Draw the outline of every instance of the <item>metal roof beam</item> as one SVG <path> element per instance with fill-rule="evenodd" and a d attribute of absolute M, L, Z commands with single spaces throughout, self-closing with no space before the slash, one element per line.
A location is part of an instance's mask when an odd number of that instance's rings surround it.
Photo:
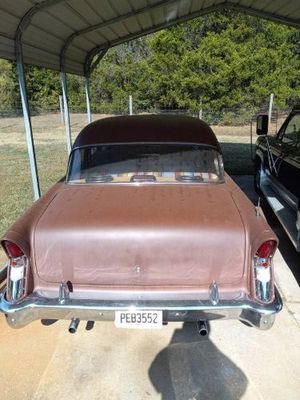
<path fill-rule="evenodd" d="M 199 10 L 195 12 L 173 20 L 156 25 L 150 28 L 145 29 L 141 31 L 124 36 L 123 38 L 114 40 L 103 45 L 98 46 L 93 49 L 90 53 L 100 51 L 105 49 L 103 48 L 109 48 L 114 47 L 121 44 L 141 37 L 158 31 L 167 28 L 171 27 L 177 24 L 179 24 L 198 17 L 203 16 L 212 12 L 226 8 L 225 4 L 219 4 L 219 5 L 208 7 L 209 8 Z"/>
<path fill-rule="evenodd" d="M 254 9 L 250 7 L 244 6 L 229 2 L 229 3 L 224 4 L 225 8 L 235 9 L 237 11 L 250 15 L 258 17 L 280 23 L 300 29 L 300 19 L 293 19 L 285 17 L 281 17 L 277 15 L 260 10 Z"/>
<path fill-rule="evenodd" d="M 88 69 L 92 59 L 98 52 L 120 44 L 140 37 L 177 24 L 185 22 L 191 19 L 199 17 L 215 11 L 226 9 L 231 9 L 251 15 L 286 24 L 292 26 L 300 28 L 300 21 L 282 17 L 263 11 L 254 10 L 250 7 L 242 6 L 235 3 L 225 2 L 202 9 L 179 18 L 175 19 L 135 33 L 127 35 L 121 39 L 117 39 L 113 41 L 96 47 L 90 52 L 88 56 L 91 60 L 85 62 L 85 69 Z M 115 23 L 123 21 L 131 17 L 139 15 L 151 10 L 157 9 L 176 2 L 176 0 L 166 0 L 155 4 L 144 7 L 139 10 L 133 11 L 83 29 L 74 33 L 68 37 L 61 52 L 61 69 L 64 66 L 67 49 L 75 38 L 98 29 L 109 26 Z M 91 53 L 94 56 L 90 57 Z"/>
<path fill-rule="evenodd" d="M 23 33 L 27 28 L 31 22 L 34 15 L 38 12 L 55 5 L 61 2 L 63 2 L 66 0 L 44 0 L 43 2 L 39 3 L 37 3 L 26 12 L 22 18 L 18 26 L 16 31 L 15 40 L 16 44 L 22 43 L 21 42 Z"/>
<path fill-rule="evenodd" d="M 104 57 L 109 49 L 107 48 L 108 49 L 104 50 L 99 54 L 98 55 L 92 64 L 91 63 L 90 69 L 90 73 L 92 73 L 99 63 Z"/>
<path fill-rule="evenodd" d="M 191 18 L 195 18 L 201 15 L 204 15 L 212 12 L 212 9 L 224 9 L 223 3 L 222 5 L 210 7 L 206 9 L 198 11 L 170 22 L 157 25 L 155 27 L 144 30 L 137 33 L 128 35 L 122 39 L 118 39 L 109 43 L 109 46 L 104 47 L 102 46 L 98 46 L 91 50 L 88 54 L 85 61 L 85 68 L 84 68 L 86 76 L 91 74 L 101 60 L 105 55 L 110 48 L 131 40 L 136 39 L 140 37 L 154 32 L 158 30 L 172 26 L 178 23 L 182 23 Z M 100 53 L 98 57 L 92 65 L 93 58 L 99 53 Z"/>
<path fill-rule="evenodd" d="M 259 12 L 255 11 L 250 8 L 242 6 L 239 6 L 234 3 L 220 3 L 220 4 L 205 8 L 197 11 L 171 21 L 165 22 L 144 30 L 124 36 L 123 38 L 114 40 L 103 45 L 98 46 L 91 51 L 95 51 L 97 48 L 99 52 L 106 47 L 114 47 L 121 44 L 141 37 L 158 31 L 187 21 L 210 13 L 214 11 L 218 11 L 226 9 L 233 9 L 240 12 L 270 20 L 277 22 L 283 23 L 290 26 L 291 25 L 295 27 L 300 28 L 300 21 L 290 20 L 285 19 L 263 11 Z"/>
<path fill-rule="evenodd" d="M 171 26 L 208 13 L 222 9 L 233 9 L 240 12 L 274 21 L 298 28 L 300 28 L 300 19 L 294 19 L 281 16 L 261 10 L 254 9 L 250 6 L 246 6 L 240 5 L 231 1 L 223 1 L 223 2 L 197 11 L 180 18 L 175 18 L 171 21 L 160 24 L 144 30 L 140 30 L 136 33 L 127 35 L 123 38 L 117 39 L 109 43 L 105 43 L 97 47 L 101 50 L 108 47 L 115 46 L 122 43 L 156 31 L 160 29 L 166 28 Z M 88 27 L 75 32 L 67 38 L 63 47 L 60 53 L 60 66 L 62 71 L 65 63 L 66 53 L 73 40 L 77 37 L 101 28 L 108 27 L 118 22 L 124 21 L 132 17 L 136 17 L 140 15 L 169 5 L 178 3 L 178 0 L 161 0 L 154 4 L 147 4 L 147 6 L 126 13 Z M 15 38 L 15 51 L 17 60 L 22 57 L 18 55 L 22 52 L 22 36 L 24 32 L 30 24 L 35 14 L 57 4 L 66 2 L 66 0 L 45 0 L 35 4 L 26 13 L 21 20 L 16 31 Z M 185 0 L 190 1 L 192 5 L 192 0 Z"/>
<path fill-rule="evenodd" d="M 105 55 L 109 49 L 110 48 L 103 49 L 99 49 L 98 46 L 88 53 L 86 58 L 85 61 L 84 68 L 84 72 L 85 76 L 90 76 L 93 71 Z M 96 60 L 95 60 L 93 59 L 97 56 Z"/>
<path fill-rule="evenodd" d="M 155 10 L 168 5 L 174 3 L 178 2 L 178 0 L 163 0 L 156 3 L 139 9 L 134 11 L 131 11 L 127 13 L 102 22 L 96 24 L 80 30 L 75 32 L 66 39 L 64 46 L 61 51 L 61 56 L 60 54 L 61 62 L 61 68 L 63 69 L 65 61 L 66 53 L 70 45 L 75 38 L 81 35 L 112 25 L 118 22 L 121 22 L 132 17 L 135 17 L 144 13 L 148 11 Z"/>

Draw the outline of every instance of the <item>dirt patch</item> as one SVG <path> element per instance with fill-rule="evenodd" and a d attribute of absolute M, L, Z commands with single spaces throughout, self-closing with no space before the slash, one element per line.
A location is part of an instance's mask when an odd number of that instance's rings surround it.
<path fill-rule="evenodd" d="M 7 260 L 7 257 L 2 248 L 0 248 L 0 270 L 2 269 Z"/>

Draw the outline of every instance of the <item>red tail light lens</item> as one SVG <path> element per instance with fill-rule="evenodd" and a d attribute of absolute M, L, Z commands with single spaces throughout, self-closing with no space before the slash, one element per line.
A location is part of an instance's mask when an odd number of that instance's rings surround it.
<path fill-rule="evenodd" d="M 9 256 L 9 257 L 14 258 L 18 258 L 24 255 L 23 251 L 14 243 L 9 241 L 4 241 L 3 245 L 4 245 L 6 251 Z"/>
<path fill-rule="evenodd" d="M 258 248 L 256 255 L 260 258 L 268 258 L 272 256 L 273 256 L 274 252 L 275 252 L 277 243 L 273 240 L 270 240 L 265 242 Z"/>

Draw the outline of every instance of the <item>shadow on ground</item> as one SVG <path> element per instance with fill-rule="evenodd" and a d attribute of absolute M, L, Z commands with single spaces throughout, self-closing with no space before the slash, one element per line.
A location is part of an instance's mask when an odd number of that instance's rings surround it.
<path fill-rule="evenodd" d="M 210 341 L 209 337 L 205 338 L 200 337 L 197 331 L 195 323 L 185 323 L 181 329 L 176 329 L 168 346 L 159 353 L 152 363 L 149 369 L 149 376 L 152 383 L 163 400 L 174 400 L 178 399 L 185 400 L 231 400 L 240 399 L 243 395 L 247 387 L 248 381 L 244 373 Z"/>
<path fill-rule="evenodd" d="M 225 170 L 230 174 L 244 175 L 247 174 L 253 174 L 254 169 L 254 165 L 251 158 L 251 147 L 250 143 L 230 142 L 221 142 L 220 143 L 223 154 Z"/>

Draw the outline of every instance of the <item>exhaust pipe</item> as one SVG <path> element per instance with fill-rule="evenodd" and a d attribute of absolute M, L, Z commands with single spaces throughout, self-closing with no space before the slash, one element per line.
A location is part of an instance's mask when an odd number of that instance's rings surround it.
<path fill-rule="evenodd" d="M 73 333 L 72 334 L 76 333 L 80 320 L 79 318 L 72 318 L 71 322 L 69 326 L 69 333 Z"/>
<path fill-rule="evenodd" d="M 197 322 L 197 329 L 200 336 L 207 336 L 209 331 L 208 325 L 206 320 L 201 320 Z"/>

